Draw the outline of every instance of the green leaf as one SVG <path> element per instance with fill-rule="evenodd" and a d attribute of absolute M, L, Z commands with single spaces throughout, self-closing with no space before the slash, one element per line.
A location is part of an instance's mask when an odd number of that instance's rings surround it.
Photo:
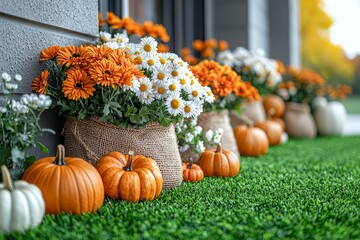
<path fill-rule="evenodd" d="M 105 105 L 103 111 L 103 115 L 106 116 L 108 116 L 110 113 L 110 104 L 108 103 L 106 104 Z"/>
<path fill-rule="evenodd" d="M 41 143 L 39 142 L 37 142 L 37 146 L 39 147 L 42 152 L 47 153 L 49 152 L 47 147 Z"/>

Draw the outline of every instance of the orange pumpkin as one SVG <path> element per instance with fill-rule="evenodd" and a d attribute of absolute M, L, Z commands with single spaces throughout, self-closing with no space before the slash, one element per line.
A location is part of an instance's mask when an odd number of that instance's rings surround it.
<path fill-rule="evenodd" d="M 287 130 L 286 129 L 285 121 L 281 118 L 272 118 L 268 119 L 278 123 L 279 125 L 280 123 L 280 127 L 281 126 L 283 131 Z"/>
<path fill-rule="evenodd" d="M 259 128 L 251 126 L 244 125 L 240 125 L 234 129 L 234 134 L 237 141 L 238 148 L 240 152 L 241 155 L 248 156 L 257 156 L 262 155 L 266 153 L 269 147 L 269 141 L 267 136 L 263 130 Z"/>
<path fill-rule="evenodd" d="M 199 159 L 198 164 L 203 170 L 205 176 L 227 177 L 231 177 L 235 176 L 239 173 L 240 169 L 240 159 L 236 155 L 236 154 L 229 150 L 223 149 L 219 143 L 215 151 L 210 149 L 205 150 L 201 155 Z"/>
<path fill-rule="evenodd" d="M 183 177 L 184 181 L 190 181 L 192 182 L 199 181 L 203 180 L 204 176 L 204 173 L 200 166 L 196 164 L 193 164 L 193 161 L 191 157 L 190 160 L 188 163 L 182 163 Z"/>
<path fill-rule="evenodd" d="M 271 94 L 264 97 L 263 98 L 263 106 L 266 114 L 272 108 L 274 109 L 274 113 L 273 113 L 272 117 L 277 118 L 281 117 L 284 115 L 285 109 L 285 104 L 282 98 L 274 94 Z"/>
<path fill-rule="evenodd" d="M 111 198 L 125 200 L 131 202 L 137 202 L 140 200 L 153 200 L 162 192 L 163 180 L 162 175 L 157 164 L 153 159 L 140 155 L 134 155 L 133 151 L 129 151 L 129 155 L 125 155 L 119 152 L 113 151 L 102 157 L 97 163 L 96 167 L 100 174 L 104 184 L 105 190 L 105 195 Z"/>
<path fill-rule="evenodd" d="M 266 121 L 256 123 L 254 126 L 259 128 L 263 130 L 267 136 L 269 141 L 269 144 L 272 145 L 277 145 L 281 143 L 281 139 L 283 131 L 283 130 L 280 124 L 274 121 L 270 120 L 264 120 Z"/>
<path fill-rule="evenodd" d="M 95 212 L 103 204 L 104 198 L 104 187 L 100 176 L 94 166 L 84 160 L 79 158 L 65 157 L 65 150 L 63 145 L 58 145 L 56 156 L 42 158 L 34 162 L 26 171 L 22 179 L 39 187 L 43 195 L 46 207 L 46 212 L 50 214 L 57 214 L 63 212 L 77 214 L 88 212 Z"/>

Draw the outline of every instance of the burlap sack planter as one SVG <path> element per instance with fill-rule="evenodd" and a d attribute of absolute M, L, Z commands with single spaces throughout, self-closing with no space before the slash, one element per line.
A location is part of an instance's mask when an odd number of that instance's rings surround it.
<path fill-rule="evenodd" d="M 132 128 L 124 129 L 111 124 L 99 122 L 94 118 L 87 120 L 80 120 L 69 116 L 64 127 L 64 145 L 66 149 L 66 156 L 79 157 L 84 159 L 95 165 L 100 158 L 111 151 L 118 151 L 125 154 L 132 150 L 137 154 L 143 155 L 154 159 L 158 164 L 163 177 L 163 188 L 167 189 L 176 187 L 180 185 L 182 181 L 182 171 L 180 154 L 178 150 L 177 141 L 175 130 L 173 125 L 167 128 L 157 123 L 150 123 L 144 128 L 136 129 Z"/>
<path fill-rule="evenodd" d="M 224 110 L 220 112 L 204 112 L 198 116 L 198 125 L 202 127 L 204 131 L 213 130 L 215 131 L 216 129 L 221 128 L 224 130 L 221 143 L 223 148 L 223 149 L 227 149 L 233 152 L 239 157 L 240 155 L 238 150 L 236 141 L 234 135 L 233 129 L 231 125 L 228 110 Z"/>
<path fill-rule="evenodd" d="M 317 131 L 315 121 L 310 111 L 308 104 L 302 103 L 297 103 L 287 102 L 285 111 L 284 118 L 283 116 L 286 126 L 286 131 L 290 137 L 299 138 L 308 138 L 310 139 L 316 137 Z"/>

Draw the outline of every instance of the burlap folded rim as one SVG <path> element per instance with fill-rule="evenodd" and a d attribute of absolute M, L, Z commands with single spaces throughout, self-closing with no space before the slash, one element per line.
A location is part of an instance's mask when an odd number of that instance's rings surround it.
<path fill-rule="evenodd" d="M 216 112 L 204 112 L 199 115 L 198 120 L 198 125 L 202 127 L 204 131 L 212 130 L 216 131 L 215 130 L 219 128 L 223 128 L 224 131 L 221 142 L 223 149 L 227 149 L 233 152 L 239 157 L 240 155 L 238 149 L 236 140 L 234 134 L 233 129 L 230 122 L 229 114 L 228 110 L 222 110 L 224 111 Z M 214 147 L 209 147 L 212 148 Z"/>
<path fill-rule="evenodd" d="M 138 154 L 154 159 L 158 164 L 163 177 L 163 188 L 167 189 L 179 186 L 183 180 L 180 154 L 178 150 L 177 140 L 175 130 L 173 124 L 167 128 L 162 126 L 158 123 L 149 123 L 143 128 L 135 129 L 133 128 L 123 129 L 112 124 L 99 122 L 95 117 L 88 120 L 82 120 L 72 117 L 68 117 L 63 131 L 64 137 L 64 144 L 66 151 L 66 156 L 77 157 L 83 158 L 94 165 L 103 156 L 111 151 L 117 151 L 126 154 L 131 150 Z"/>

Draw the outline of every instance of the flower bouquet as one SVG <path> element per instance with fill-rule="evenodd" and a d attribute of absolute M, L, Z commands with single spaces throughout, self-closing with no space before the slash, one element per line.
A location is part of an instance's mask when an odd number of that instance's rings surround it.
<path fill-rule="evenodd" d="M 2 143 L 0 147 L 0 165 L 6 165 L 10 170 L 13 179 L 19 179 L 29 165 L 35 160 L 35 156 L 29 156 L 29 150 L 37 146 L 44 152 L 48 151 L 46 147 L 37 139 L 44 132 L 49 132 L 54 133 L 52 130 L 43 128 L 39 125 L 40 117 L 43 111 L 51 105 L 51 98 L 42 94 L 38 95 L 34 94 L 24 94 L 18 100 L 12 95 L 18 87 L 17 81 L 19 83 L 22 79 L 21 75 L 17 74 L 14 77 L 14 81 L 8 73 L 2 73 L 0 84 L 0 93 L 3 94 L 0 98 L 0 125 L 1 139 Z"/>
<path fill-rule="evenodd" d="M 325 81 L 320 75 L 315 72 L 308 69 L 300 69 L 289 66 L 284 76 L 284 81 L 278 85 L 278 89 L 274 92 L 282 97 L 286 103 L 286 108 L 284 118 L 286 125 L 286 130 L 290 137 L 305 138 L 315 138 L 317 131 L 316 126 L 310 110 L 310 105 L 317 93 L 323 86 Z"/>
<path fill-rule="evenodd" d="M 205 113 L 201 114 L 198 119 L 199 125 L 205 130 L 223 128 L 224 136 L 223 134 L 222 143 L 223 147 L 230 150 L 239 155 L 237 148 L 236 143 L 230 123 L 229 114 L 228 110 L 240 109 L 242 102 L 259 99 L 259 95 L 257 89 L 253 87 L 250 83 L 241 81 L 240 76 L 228 66 L 223 66 L 214 61 L 204 60 L 194 66 L 190 67 L 195 76 L 197 77 L 201 85 L 209 87 L 214 94 L 215 101 L 211 104 L 205 102 L 204 107 Z"/>
<path fill-rule="evenodd" d="M 174 53 L 157 53 L 157 41 L 151 37 L 143 37 L 139 43 L 129 43 L 128 39 L 123 35 L 124 41 L 120 41 L 115 37 L 99 46 L 70 46 L 64 47 L 54 46 L 42 51 L 40 61 L 48 61 L 48 68 L 42 72 L 40 77 L 34 80 L 32 86 L 33 90 L 46 94 L 53 98 L 54 106 L 58 108 L 60 113 L 68 118 L 64 128 L 65 138 L 65 146 L 70 155 L 82 157 L 95 164 L 100 157 L 114 149 L 123 152 L 134 150 L 136 153 L 151 157 L 157 161 L 164 176 L 164 187 L 172 187 L 181 184 L 181 164 L 173 123 L 181 122 L 184 118 L 197 117 L 203 110 L 202 105 L 206 102 L 210 103 L 213 99 L 210 88 L 201 86 L 184 61 Z M 165 173 L 165 169 L 172 168 L 174 172 Z M 171 158 L 175 159 L 174 164 L 170 162 Z M 172 178 L 179 175 L 178 179 Z"/>

